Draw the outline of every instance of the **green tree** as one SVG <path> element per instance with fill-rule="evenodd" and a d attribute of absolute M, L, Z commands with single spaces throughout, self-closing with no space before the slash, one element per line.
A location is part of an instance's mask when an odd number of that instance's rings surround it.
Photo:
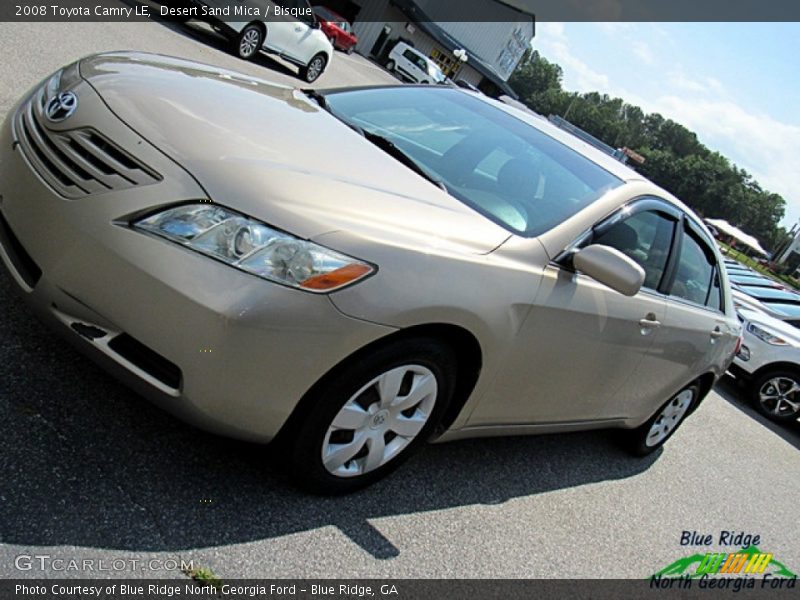
<path fill-rule="evenodd" d="M 639 107 L 598 92 L 580 94 L 563 90 L 562 85 L 563 72 L 560 66 L 543 58 L 535 49 L 526 53 L 509 80 L 523 102 L 541 115 L 558 115 L 615 148 L 627 147 L 645 156 L 645 163 L 635 167 L 644 175 L 685 202 L 703 216 L 723 218 L 754 235 L 768 248 L 780 243 L 787 233 L 778 225 L 785 212 L 785 200 L 779 195 L 766 191 L 744 170 L 737 167 L 721 154 L 710 150 L 699 141 L 696 134 L 684 126 L 657 113 L 647 114 Z"/>

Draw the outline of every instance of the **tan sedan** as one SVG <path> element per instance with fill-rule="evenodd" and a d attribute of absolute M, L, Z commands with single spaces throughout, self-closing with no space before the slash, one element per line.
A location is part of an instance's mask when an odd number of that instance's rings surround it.
<path fill-rule="evenodd" d="M 9 114 L 0 134 L 0 255 L 24 297 L 40 315 L 101 364 L 162 407 L 199 426 L 231 437 L 281 444 L 292 474 L 307 488 L 323 492 L 347 492 L 387 474 L 425 440 L 617 427 L 639 455 L 660 447 L 729 367 L 740 332 L 721 258 L 704 225 L 686 206 L 627 167 L 531 114 L 463 90 L 438 86 L 404 86 L 313 92 L 281 87 L 237 73 L 176 59 L 145 54 L 117 53 L 90 57 L 62 69 L 31 91 Z"/>

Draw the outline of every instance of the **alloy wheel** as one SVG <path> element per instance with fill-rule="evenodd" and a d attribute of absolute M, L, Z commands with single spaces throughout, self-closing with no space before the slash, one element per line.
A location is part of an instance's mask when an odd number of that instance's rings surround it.
<path fill-rule="evenodd" d="M 245 58 L 251 57 L 258 49 L 261 36 L 257 29 L 251 28 L 245 32 L 241 39 L 239 49 L 241 56 Z"/>
<path fill-rule="evenodd" d="M 365 474 L 386 464 L 399 454 L 415 439 L 428 421 L 436 403 L 438 388 L 436 377 L 428 368 L 420 365 L 405 365 L 388 370 L 374 378 L 349 398 L 338 412 L 329 426 L 322 445 L 322 461 L 328 473 L 340 477 L 352 477 Z"/>
<path fill-rule="evenodd" d="M 315 57 L 309 64 L 307 70 L 307 74 L 306 78 L 308 82 L 312 82 L 318 78 L 322 71 L 324 61 L 322 57 Z"/>
<path fill-rule="evenodd" d="M 797 393 L 800 392 L 800 385 L 792 378 L 776 376 L 766 381 L 759 390 L 758 395 L 758 399 L 763 408 L 769 413 L 778 417 L 790 416 L 800 412 L 800 398 L 797 397 Z"/>

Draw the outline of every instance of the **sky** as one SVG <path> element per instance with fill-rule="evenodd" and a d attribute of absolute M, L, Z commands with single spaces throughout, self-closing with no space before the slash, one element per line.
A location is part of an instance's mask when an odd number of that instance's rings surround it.
<path fill-rule="evenodd" d="M 532 46 L 546 58 L 560 65 L 564 71 L 563 86 L 568 91 L 597 91 L 621 98 L 649 112 L 657 112 L 682 124 L 697 134 L 700 141 L 752 174 L 764 189 L 781 194 L 786 201 L 786 215 L 781 223 L 788 229 L 800 219 L 800 23 L 624 23 L 538 23 Z"/>

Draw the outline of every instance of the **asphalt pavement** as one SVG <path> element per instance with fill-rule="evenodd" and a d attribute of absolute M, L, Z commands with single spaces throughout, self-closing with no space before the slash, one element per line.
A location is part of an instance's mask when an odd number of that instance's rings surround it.
<path fill-rule="evenodd" d="M 640 460 L 621 451 L 614 431 L 518 438 L 473 440 L 429 446 L 393 476 L 358 494 L 335 498 L 307 497 L 283 480 L 268 448 L 223 439 L 191 428 L 155 408 L 103 372 L 38 322 L 23 306 L 5 272 L 0 281 L 0 577 L 181 577 L 170 560 L 191 561 L 225 579 L 248 577 L 486 577 L 644 577 L 699 549 L 680 546 L 683 530 L 718 536 L 723 529 L 761 536 L 760 547 L 797 572 L 800 568 L 797 504 L 800 493 L 800 427 L 774 425 L 754 413 L 732 380 L 725 380 L 661 452 Z M 27 88 L 63 64 L 92 52 L 121 49 L 145 50 L 200 60 L 291 85 L 302 85 L 292 68 L 267 56 L 248 64 L 224 52 L 224 43 L 203 24 L 0 24 L 0 118 Z M 389 82 L 394 79 L 363 57 L 338 53 L 317 87 Z M 58 558 L 87 560 L 128 561 L 122 570 L 71 570 Z M 167 564 L 163 570 L 142 570 L 142 562 L 154 558 Z"/>

